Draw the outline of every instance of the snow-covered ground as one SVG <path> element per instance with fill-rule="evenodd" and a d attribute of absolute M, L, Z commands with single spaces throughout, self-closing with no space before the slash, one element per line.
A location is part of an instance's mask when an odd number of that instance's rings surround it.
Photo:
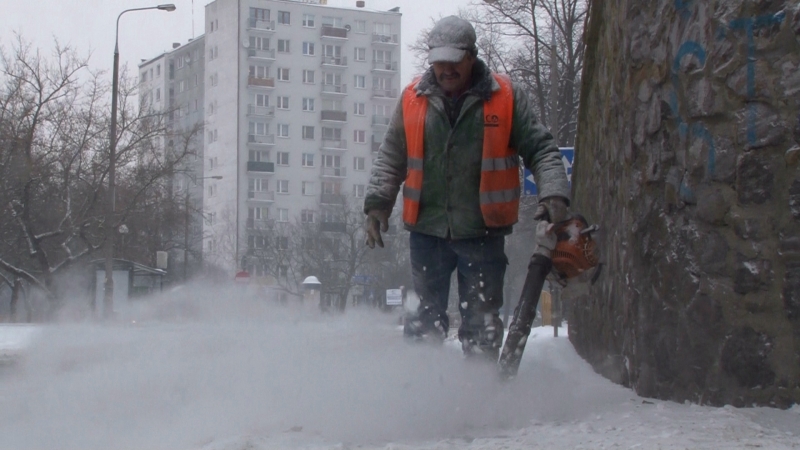
<path fill-rule="evenodd" d="M 575 352 L 562 329 L 558 339 L 550 327 L 535 328 L 516 380 L 500 383 L 491 365 L 463 359 L 455 341 L 440 348 L 404 343 L 397 315 L 353 309 L 340 316 L 320 316 L 315 311 L 273 306 L 238 298 L 230 293 L 192 297 L 184 292 L 121 313 L 115 324 L 69 323 L 40 326 L 0 325 L 0 354 L 18 355 L 0 365 L 0 449 L 200 449 L 217 450 L 298 449 L 636 449 L 800 449 L 800 406 L 784 411 L 765 408 L 714 408 L 646 399 L 595 374 Z"/>

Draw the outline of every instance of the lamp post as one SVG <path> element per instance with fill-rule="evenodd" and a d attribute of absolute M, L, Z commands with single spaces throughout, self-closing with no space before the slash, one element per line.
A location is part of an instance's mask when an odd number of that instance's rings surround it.
<path fill-rule="evenodd" d="M 185 284 L 188 277 L 188 258 L 189 238 L 190 206 L 189 186 L 187 185 L 185 195 L 185 213 L 184 236 L 184 254 L 183 277 Z M 191 177 L 193 184 L 196 186 L 197 180 L 210 179 L 219 180 L 223 179 L 223 176 L 218 175 L 216 176 L 201 177 L 196 179 Z"/>
<path fill-rule="evenodd" d="M 128 12 L 154 9 L 171 12 L 176 10 L 176 6 L 172 4 L 162 4 L 162 5 L 124 10 L 118 16 L 116 21 L 115 40 L 112 77 L 111 117 L 109 134 L 110 138 L 109 157 L 108 194 L 106 213 L 106 241 L 104 297 L 103 314 L 107 317 L 111 316 L 113 311 L 113 292 L 114 288 L 113 275 L 114 236 L 115 228 L 111 226 L 114 219 L 115 207 L 116 138 L 118 92 L 119 76 L 119 60 L 118 39 L 119 21 L 122 15 Z"/>

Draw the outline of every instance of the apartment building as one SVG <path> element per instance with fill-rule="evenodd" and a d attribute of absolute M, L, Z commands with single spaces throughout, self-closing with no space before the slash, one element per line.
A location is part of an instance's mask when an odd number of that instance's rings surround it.
<path fill-rule="evenodd" d="M 202 262 L 203 228 L 204 217 L 203 212 L 204 182 L 204 141 L 212 136 L 206 137 L 204 128 L 205 50 L 204 36 L 189 40 L 186 44 L 174 43 L 171 50 L 149 60 L 143 60 L 139 66 L 139 93 L 141 107 L 165 113 L 167 133 L 162 146 L 165 153 L 190 153 L 182 161 L 171 181 L 171 194 L 182 207 L 184 225 L 179 232 L 168 227 L 166 239 L 178 244 L 169 251 L 168 274 L 172 280 L 183 279 L 198 270 Z"/>
<path fill-rule="evenodd" d="M 339 213 L 345 204 L 357 203 L 363 198 L 373 159 L 400 94 L 400 10 L 378 11 L 365 8 L 363 1 L 353 1 L 353 8 L 328 7 L 323 1 L 259 0 L 217 0 L 205 6 L 205 59 L 200 58 L 204 65 L 203 97 L 205 131 L 203 163 L 203 208 L 205 216 L 203 235 L 203 261 L 233 271 L 245 268 L 257 276 L 260 269 L 248 260 L 248 253 L 272 222 L 319 222 L 322 231 L 336 231 Z"/>

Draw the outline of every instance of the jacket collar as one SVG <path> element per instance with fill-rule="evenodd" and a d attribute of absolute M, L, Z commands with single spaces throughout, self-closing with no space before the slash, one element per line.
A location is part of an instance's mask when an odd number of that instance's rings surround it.
<path fill-rule="evenodd" d="M 476 58 L 472 74 L 472 85 L 465 93 L 477 96 L 486 101 L 491 98 L 492 93 L 500 89 L 499 85 L 492 75 L 491 71 L 481 59 Z M 443 96 L 445 95 L 438 84 L 432 67 L 430 67 L 421 77 L 415 88 L 417 96 Z"/>

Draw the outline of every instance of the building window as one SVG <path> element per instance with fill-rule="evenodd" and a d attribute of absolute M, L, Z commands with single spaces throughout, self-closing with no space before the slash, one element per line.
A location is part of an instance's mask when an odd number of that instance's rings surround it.
<path fill-rule="evenodd" d="M 313 70 L 303 70 L 302 73 L 302 79 L 303 83 L 311 84 L 315 83 L 315 71 Z"/>
<path fill-rule="evenodd" d="M 265 21 L 270 21 L 270 11 L 269 9 L 250 7 L 249 10 L 249 16 L 255 19 Z"/>
<path fill-rule="evenodd" d="M 278 236 L 276 239 L 276 244 L 278 249 L 283 250 L 288 250 L 289 246 L 289 240 L 288 236 Z"/>
<path fill-rule="evenodd" d="M 357 185 L 353 185 L 353 197 L 356 198 L 364 198 L 365 196 L 365 185 L 361 184 L 355 184 Z"/>
<path fill-rule="evenodd" d="M 212 86 L 217 86 L 218 82 L 218 75 L 215 73 L 210 76 L 210 81 Z"/>
<path fill-rule="evenodd" d="M 302 101 L 302 110 L 305 111 L 309 111 L 313 112 L 315 109 L 315 105 L 314 98 L 303 98 Z"/>
<path fill-rule="evenodd" d="M 210 33 L 216 31 L 218 28 L 218 22 L 216 19 L 209 22 L 209 31 Z"/>
<path fill-rule="evenodd" d="M 322 139 L 327 140 L 341 140 L 341 129 L 339 128 L 322 127 Z"/>
<path fill-rule="evenodd" d="M 180 69 L 184 67 L 185 63 L 185 56 L 183 55 L 177 57 L 177 69 Z"/>
<path fill-rule="evenodd" d="M 289 220 L 289 210 L 285 208 L 278 208 L 277 211 L 277 216 L 276 220 L 279 222 L 288 222 Z"/>
<path fill-rule="evenodd" d="M 280 109 L 289 109 L 289 97 L 287 96 L 278 96 L 277 99 L 277 108 Z"/>
<path fill-rule="evenodd" d="M 159 63 L 156 67 L 156 76 L 159 77 L 161 76 L 160 64 Z"/>
<path fill-rule="evenodd" d="M 353 50 L 355 51 L 354 57 L 355 61 L 366 61 L 366 48 L 357 47 Z"/>
<path fill-rule="evenodd" d="M 248 74 L 250 78 L 266 79 L 269 78 L 269 67 L 265 66 L 257 65 L 250 65 Z"/>
<path fill-rule="evenodd" d="M 388 63 L 392 61 L 392 52 L 388 50 L 373 49 L 373 61 L 377 63 Z"/>
<path fill-rule="evenodd" d="M 354 115 L 363 116 L 365 115 L 365 103 L 361 102 L 355 102 L 354 105 Z"/>
<path fill-rule="evenodd" d="M 284 194 L 288 194 L 289 192 L 289 180 L 278 180 L 277 183 L 277 193 Z"/>
<path fill-rule="evenodd" d="M 353 31 L 357 33 L 366 33 L 366 21 L 364 20 L 355 20 L 353 24 Z"/>
<path fill-rule="evenodd" d="M 159 88 L 156 89 L 155 97 L 156 101 L 160 101 L 161 97 L 161 89 Z"/>
<path fill-rule="evenodd" d="M 364 130 L 354 130 L 354 142 L 359 143 L 365 143 L 366 141 L 366 131 Z"/>
<path fill-rule="evenodd" d="M 302 195 L 311 196 L 315 195 L 314 184 L 313 182 L 303 181 L 302 184 Z"/>
<path fill-rule="evenodd" d="M 304 14 L 303 17 L 303 21 L 302 23 L 303 27 L 314 28 L 315 26 L 315 19 L 314 15 L 310 14 Z"/>
<path fill-rule="evenodd" d="M 354 157 L 354 170 L 359 171 L 364 171 L 365 169 L 365 158 L 363 157 Z"/>
<path fill-rule="evenodd" d="M 186 80 L 180 80 L 178 84 L 178 92 L 181 93 L 185 91 L 187 85 Z"/>
<path fill-rule="evenodd" d="M 305 167 L 313 167 L 314 165 L 314 154 L 310 153 L 303 153 L 302 156 L 302 166 Z"/>
<path fill-rule="evenodd" d="M 258 93 L 260 94 L 255 94 L 255 106 L 262 107 L 268 107 L 269 105 L 269 96 L 266 94 L 262 94 Z"/>
<path fill-rule="evenodd" d="M 289 81 L 289 68 L 280 68 L 276 71 L 278 72 L 278 76 L 277 77 L 279 81 Z"/>
<path fill-rule="evenodd" d="M 249 192 L 268 192 L 268 180 L 260 178 L 248 178 L 248 188 Z"/>
<path fill-rule="evenodd" d="M 147 82 L 147 72 L 146 70 L 141 73 L 141 82 Z"/>
<path fill-rule="evenodd" d="M 249 150 L 248 154 L 249 156 L 249 161 L 260 162 L 269 162 L 269 151 L 261 150 Z"/>
<path fill-rule="evenodd" d="M 288 138 L 289 136 L 289 124 L 278 124 L 277 127 L 277 136 L 283 138 Z"/>
<path fill-rule="evenodd" d="M 278 22 L 279 24 L 290 25 L 290 12 L 284 11 L 278 11 Z"/>
<path fill-rule="evenodd" d="M 314 131 L 315 127 L 313 126 L 303 126 L 302 129 L 302 139 L 313 140 L 314 138 Z"/>
<path fill-rule="evenodd" d="M 315 48 L 314 43 L 310 42 L 303 42 L 303 55 L 310 56 L 314 56 L 315 54 Z"/>
<path fill-rule="evenodd" d="M 276 164 L 282 166 L 288 166 L 289 164 L 289 152 L 277 152 L 276 157 Z"/>
<path fill-rule="evenodd" d="M 313 210 L 302 210 L 301 213 L 301 222 L 304 223 L 314 223 L 315 221 L 315 214 Z"/>
<path fill-rule="evenodd" d="M 365 88 L 365 76 L 363 75 L 354 75 L 354 84 L 355 88 Z"/>
<path fill-rule="evenodd" d="M 269 43 L 269 38 L 264 37 L 250 36 L 249 39 L 249 48 L 256 50 L 270 50 Z"/>
<path fill-rule="evenodd" d="M 208 113 L 209 115 L 213 115 L 215 112 L 215 107 L 213 102 L 210 102 L 208 106 Z"/>
<path fill-rule="evenodd" d="M 249 122 L 249 126 L 248 130 L 250 135 L 266 136 L 268 133 L 268 124 L 263 122 Z"/>
<path fill-rule="evenodd" d="M 290 51 L 290 41 L 287 39 L 280 39 L 278 40 L 278 44 L 277 51 L 280 53 L 289 53 Z"/>
<path fill-rule="evenodd" d="M 384 23 L 380 23 L 376 22 L 375 24 L 374 22 L 374 33 L 377 35 L 386 36 L 390 36 L 391 34 L 391 24 Z"/>

